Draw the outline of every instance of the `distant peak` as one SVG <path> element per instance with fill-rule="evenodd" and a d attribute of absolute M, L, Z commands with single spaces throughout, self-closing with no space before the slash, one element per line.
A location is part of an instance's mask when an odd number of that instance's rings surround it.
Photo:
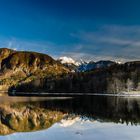
<path fill-rule="evenodd" d="M 77 66 L 80 64 L 73 59 L 73 58 L 65 56 L 63 56 L 59 58 L 58 61 L 59 61 L 63 64 L 73 64 Z"/>

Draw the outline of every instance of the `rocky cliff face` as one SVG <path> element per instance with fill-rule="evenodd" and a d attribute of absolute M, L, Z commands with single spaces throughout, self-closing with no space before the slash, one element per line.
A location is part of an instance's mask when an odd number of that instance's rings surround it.
<path fill-rule="evenodd" d="M 21 83 L 28 82 L 41 77 L 42 78 L 48 76 L 52 76 L 61 74 L 66 73 L 70 72 L 69 71 L 66 67 L 56 61 L 51 57 L 45 54 L 38 53 L 34 52 L 16 51 L 9 49 L 5 48 L 1 48 L 3 49 L 0 49 L 0 90 L 7 88 L 7 89 L 12 86 Z"/>

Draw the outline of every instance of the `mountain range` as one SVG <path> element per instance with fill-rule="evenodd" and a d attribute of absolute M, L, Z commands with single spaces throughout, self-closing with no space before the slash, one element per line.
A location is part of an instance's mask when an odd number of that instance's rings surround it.
<path fill-rule="evenodd" d="M 96 62 L 92 61 L 92 60 L 88 62 L 81 60 L 78 62 L 73 59 L 70 57 L 69 57 L 63 56 L 65 57 L 60 57 L 58 60 L 58 61 L 70 69 L 71 71 L 76 72 L 83 72 L 93 70 L 99 68 L 106 68 L 116 64 L 118 63 L 113 61 L 107 60 L 101 60 Z"/>
<path fill-rule="evenodd" d="M 107 61 L 103 60 L 96 62 L 92 61 L 88 62 L 83 61 L 77 62 L 71 58 L 66 57 L 62 57 L 57 60 L 53 59 L 52 57 L 48 55 L 35 52 L 19 51 L 12 50 L 7 48 L 1 48 L 0 51 L 0 90 L 9 91 L 9 93 L 14 90 L 21 92 L 45 92 L 56 93 L 54 92 L 63 93 L 105 93 L 112 93 L 129 92 L 133 91 L 137 92 L 140 91 L 140 61 L 127 62 L 123 64 L 118 63 L 108 60 Z"/>

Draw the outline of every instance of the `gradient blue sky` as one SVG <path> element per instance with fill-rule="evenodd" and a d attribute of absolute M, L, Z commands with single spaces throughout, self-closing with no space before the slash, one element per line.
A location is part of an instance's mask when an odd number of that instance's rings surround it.
<path fill-rule="evenodd" d="M 60 56 L 70 56 L 76 59 L 80 59 L 80 58 L 88 60 L 91 59 L 95 60 L 102 59 L 108 59 L 131 60 L 140 60 L 140 0 L 0 0 L 0 47 L 6 47 L 15 49 L 20 50 L 29 50 L 41 52 L 46 53 L 56 58 Z"/>

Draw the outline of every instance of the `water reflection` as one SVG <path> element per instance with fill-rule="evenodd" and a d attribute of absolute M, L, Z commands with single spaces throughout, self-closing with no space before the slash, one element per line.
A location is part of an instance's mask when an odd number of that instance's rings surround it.
<path fill-rule="evenodd" d="M 6 97 L 2 100 L 1 96 L 0 103 L 0 135 L 4 135 L 16 132 L 27 132 L 45 129 L 49 128 L 58 121 L 61 127 L 67 127 L 72 125 L 76 122 L 85 122 L 89 121 L 93 123 L 96 121 L 102 123 L 107 123 L 111 122 L 115 123 L 124 124 L 138 125 L 140 122 L 140 98 L 132 98 L 116 97 L 96 96 L 81 96 L 83 97 L 63 98 L 49 98 L 51 97 L 45 98 L 24 98 Z M 79 132 L 74 132 L 78 135 L 82 134 Z"/>
<path fill-rule="evenodd" d="M 127 123 L 125 124 L 131 123 L 132 125 L 136 125 L 140 123 L 140 98 L 128 97 L 130 98 L 120 97 L 115 97 L 97 96 L 81 96 L 83 97 L 78 97 L 70 99 L 59 101 L 61 100 L 50 101 L 46 103 L 46 107 L 48 108 L 62 110 L 69 113 L 73 113 L 77 115 L 81 115 L 83 117 L 88 117 L 91 119 L 99 119 L 97 120 L 108 122 L 108 121 L 118 123 Z"/>
<path fill-rule="evenodd" d="M 61 112 L 62 111 L 52 110 L 46 109 L 43 104 L 40 103 L 42 102 L 31 102 L 33 103 L 28 102 L 24 103 L 21 102 L 17 103 L 5 103 L 0 105 L 0 134 L 3 135 L 4 135 L 16 132 L 27 132 L 40 130 L 49 128 L 50 127 L 55 123 L 59 121 L 64 117 L 65 113 Z"/>

